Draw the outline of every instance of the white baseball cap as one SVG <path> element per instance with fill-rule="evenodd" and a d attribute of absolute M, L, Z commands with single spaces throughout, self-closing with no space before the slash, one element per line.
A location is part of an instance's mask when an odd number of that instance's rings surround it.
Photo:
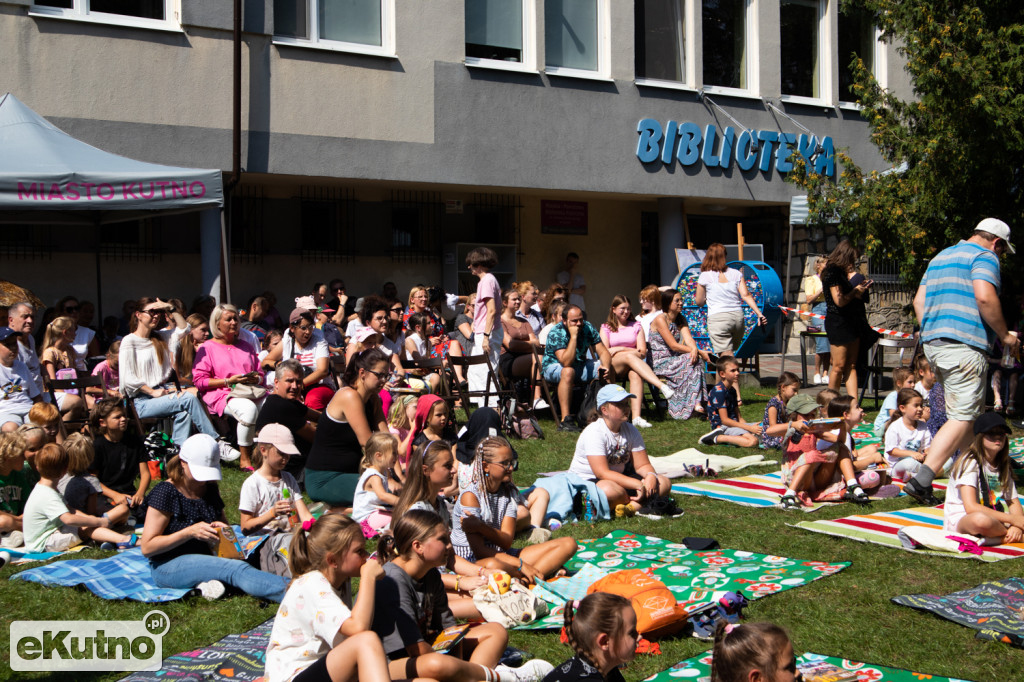
<path fill-rule="evenodd" d="M 987 232 L 998 238 L 1002 239 L 1006 243 L 1008 252 L 1015 255 L 1015 249 L 1010 240 L 1010 227 L 1004 222 L 995 218 L 986 218 L 979 222 L 975 229 Z"/>
<path fill-rule="evenodd" d="M 179 454 L 180 461 L 188 463 L 190 474 L 196 481 L 221 481 L 220 456 L 220 449 L 217 441 L 211 436 L 204 434 L 196 434 L 191 436 L 182 444 Z"/>

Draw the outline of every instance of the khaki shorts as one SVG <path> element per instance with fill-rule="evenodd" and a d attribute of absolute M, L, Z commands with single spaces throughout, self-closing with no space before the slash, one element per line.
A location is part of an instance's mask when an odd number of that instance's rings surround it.
<path fill-rule="evenodd" d="M 984 411 L 986 386 L 985 381 L 988 369 L 988 364 L 984 353 L 966 344 L 948 344 L 944 345 L 924 344 L 925 355 L 944 391 L 948 419 L 971 422 Z"/>
<path fill-rule="evenodd" d="M 709 315 L 707 324 L 709 339 L 716 355 L 734 355 L 742 343 L 745 333 L 744 315 L 742 310 L 734 310 Z"/>
<path fill-rule="evenodd" d="M 63 552 L 82 543 L 76 527 L 66 525 L 62 525 L 62 527 L 54 531 L 47 539 L 45 544 L 44 551 L 49 552 Z"/>

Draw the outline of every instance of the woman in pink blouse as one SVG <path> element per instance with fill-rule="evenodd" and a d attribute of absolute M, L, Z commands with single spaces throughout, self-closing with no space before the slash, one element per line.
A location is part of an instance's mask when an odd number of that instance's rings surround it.
<path fill-rule="evenodd" d="M 647 352 L 646 340 L 640 323 L 632 318 L 631 303 L 627 296 L 617 295 L 613 298 L 607 321 L 601 325 L 600 334 L 602 341 L 609 351 L 612 360 L 611 367 L 615 375 L 612 381 L 618 381 L 627 376 L 629 380 L 629 392 L 633 394 L 632 403 L 633 424 L 641 429 L 652 425 L 640 415 L 644 381 L 656 387 L 667 397 L 672 395 L 671 389 L 659 379 L 645 360 Z"/>
<path fill-rule="evenodd" d="M 227 412 L 237 420 L 237 438 L 241 457 L 239 463 L 241 469 L 252 471 L 251 457 L 256 420 L 262 398 L 231 397 L 232 391 L 237 386 L 263 386 L 264 379 L 257 356 L 250 345 L 238 341 L 240 324 L 237 307 L 229 304 L 221 304 L 215 307 L 210 317 L 210 327 L 213 337 L 198 349 L 193 367 L 193 381 L 210 412 L 221 416 Z"/>

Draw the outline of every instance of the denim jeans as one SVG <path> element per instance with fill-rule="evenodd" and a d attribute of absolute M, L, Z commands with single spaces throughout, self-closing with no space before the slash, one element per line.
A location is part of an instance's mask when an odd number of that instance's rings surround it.
<path fill-rule="evenodd" d="M 200 400 L 190 392 L 174 392 L 155 398 L 140 394 L 135 397 L 135 406 L 140 418 L 153 418 L 174 417 L 172 440 L 179 446 L 189 437 L 193 423 L 198 431 L 216 439 L 220 436 L 213 426 Z"/>
<path fill-rule="evenodd" d="M 185 589 L 194 587 L 200 583 L 211 580 L 217 580 L 234 587 L 254 597 L 279 602 L 283 599 L 289 580 L 283 577 L 259 570 L 241 560 L 228 559 L 202 554 L 186 554 L 151 568 L 153 580 L 159 587 Z"/>

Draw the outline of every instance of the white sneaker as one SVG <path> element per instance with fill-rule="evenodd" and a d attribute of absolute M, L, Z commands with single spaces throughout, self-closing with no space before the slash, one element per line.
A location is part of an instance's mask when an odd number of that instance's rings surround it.
<path fill-rule="evenodd" d="M 717 441 L 717 437 L 725 432 L 727 428 L 720 426 L 699 438 L 699 443 L 707 445 L 715 444 Z"/>
<path fill-rule="evenodd" d="M 202 597 L 208 600 L 216 600 L 223 596 L 226 590 L 225 585 L 221 582 L 217 580 L 211 580 L 199 583 L 195 589 L 199 591 Z"/>
<path fill-rule="evenodd" d="M 534 403 L 533 407 L 534 411 L 543 410 L 549 408 L 549 404 L 542 398 L 538 398 L 536 402 Z"/>
<path fill-rule="evenodd" d="M 812 384 L 816 385 L 820 385 L 822 382 L 821 376 L 819 373 L 815 373 L 813 377 Z"/>
<path fill-rule="evenodd" d="M 539 659 L 531 659 L 518 668 L 513 668 L 502 665 L 497 665 L 494 669 L 498 674 L 500 678 L 500 682 L 536 682 L 544 679 L 550 672 L 554 670 L 554 666 L 546 661 Z"/>
<path fill-rule="evenodd" d="M 664 384 L 660 389 L 660 391 L 666 400 L 671 400 L 675 393 L 671 388 Z"/>
<path fill-rule="evenodd" d="M 22 531 L 14 530 L 0 535 L 0 547 L 9 548 L 18 548 L 24 546 L 24 536 Z"/>
<path fill-rule="evenodd" d="M 638 428 L 648 428 L 652 426 L 652 424 L 641 417 L 637 416 L 632 421 L 633 425 Z"/>
<path fill-rule="evenodd" d="M 220 457 L 222 462 L 232 462 L 236 461 L 240 458 L 241 454 L 239 450 L 232 447 L 227 443 L 223 441 L 218 441 L 220 452 Z"/>

